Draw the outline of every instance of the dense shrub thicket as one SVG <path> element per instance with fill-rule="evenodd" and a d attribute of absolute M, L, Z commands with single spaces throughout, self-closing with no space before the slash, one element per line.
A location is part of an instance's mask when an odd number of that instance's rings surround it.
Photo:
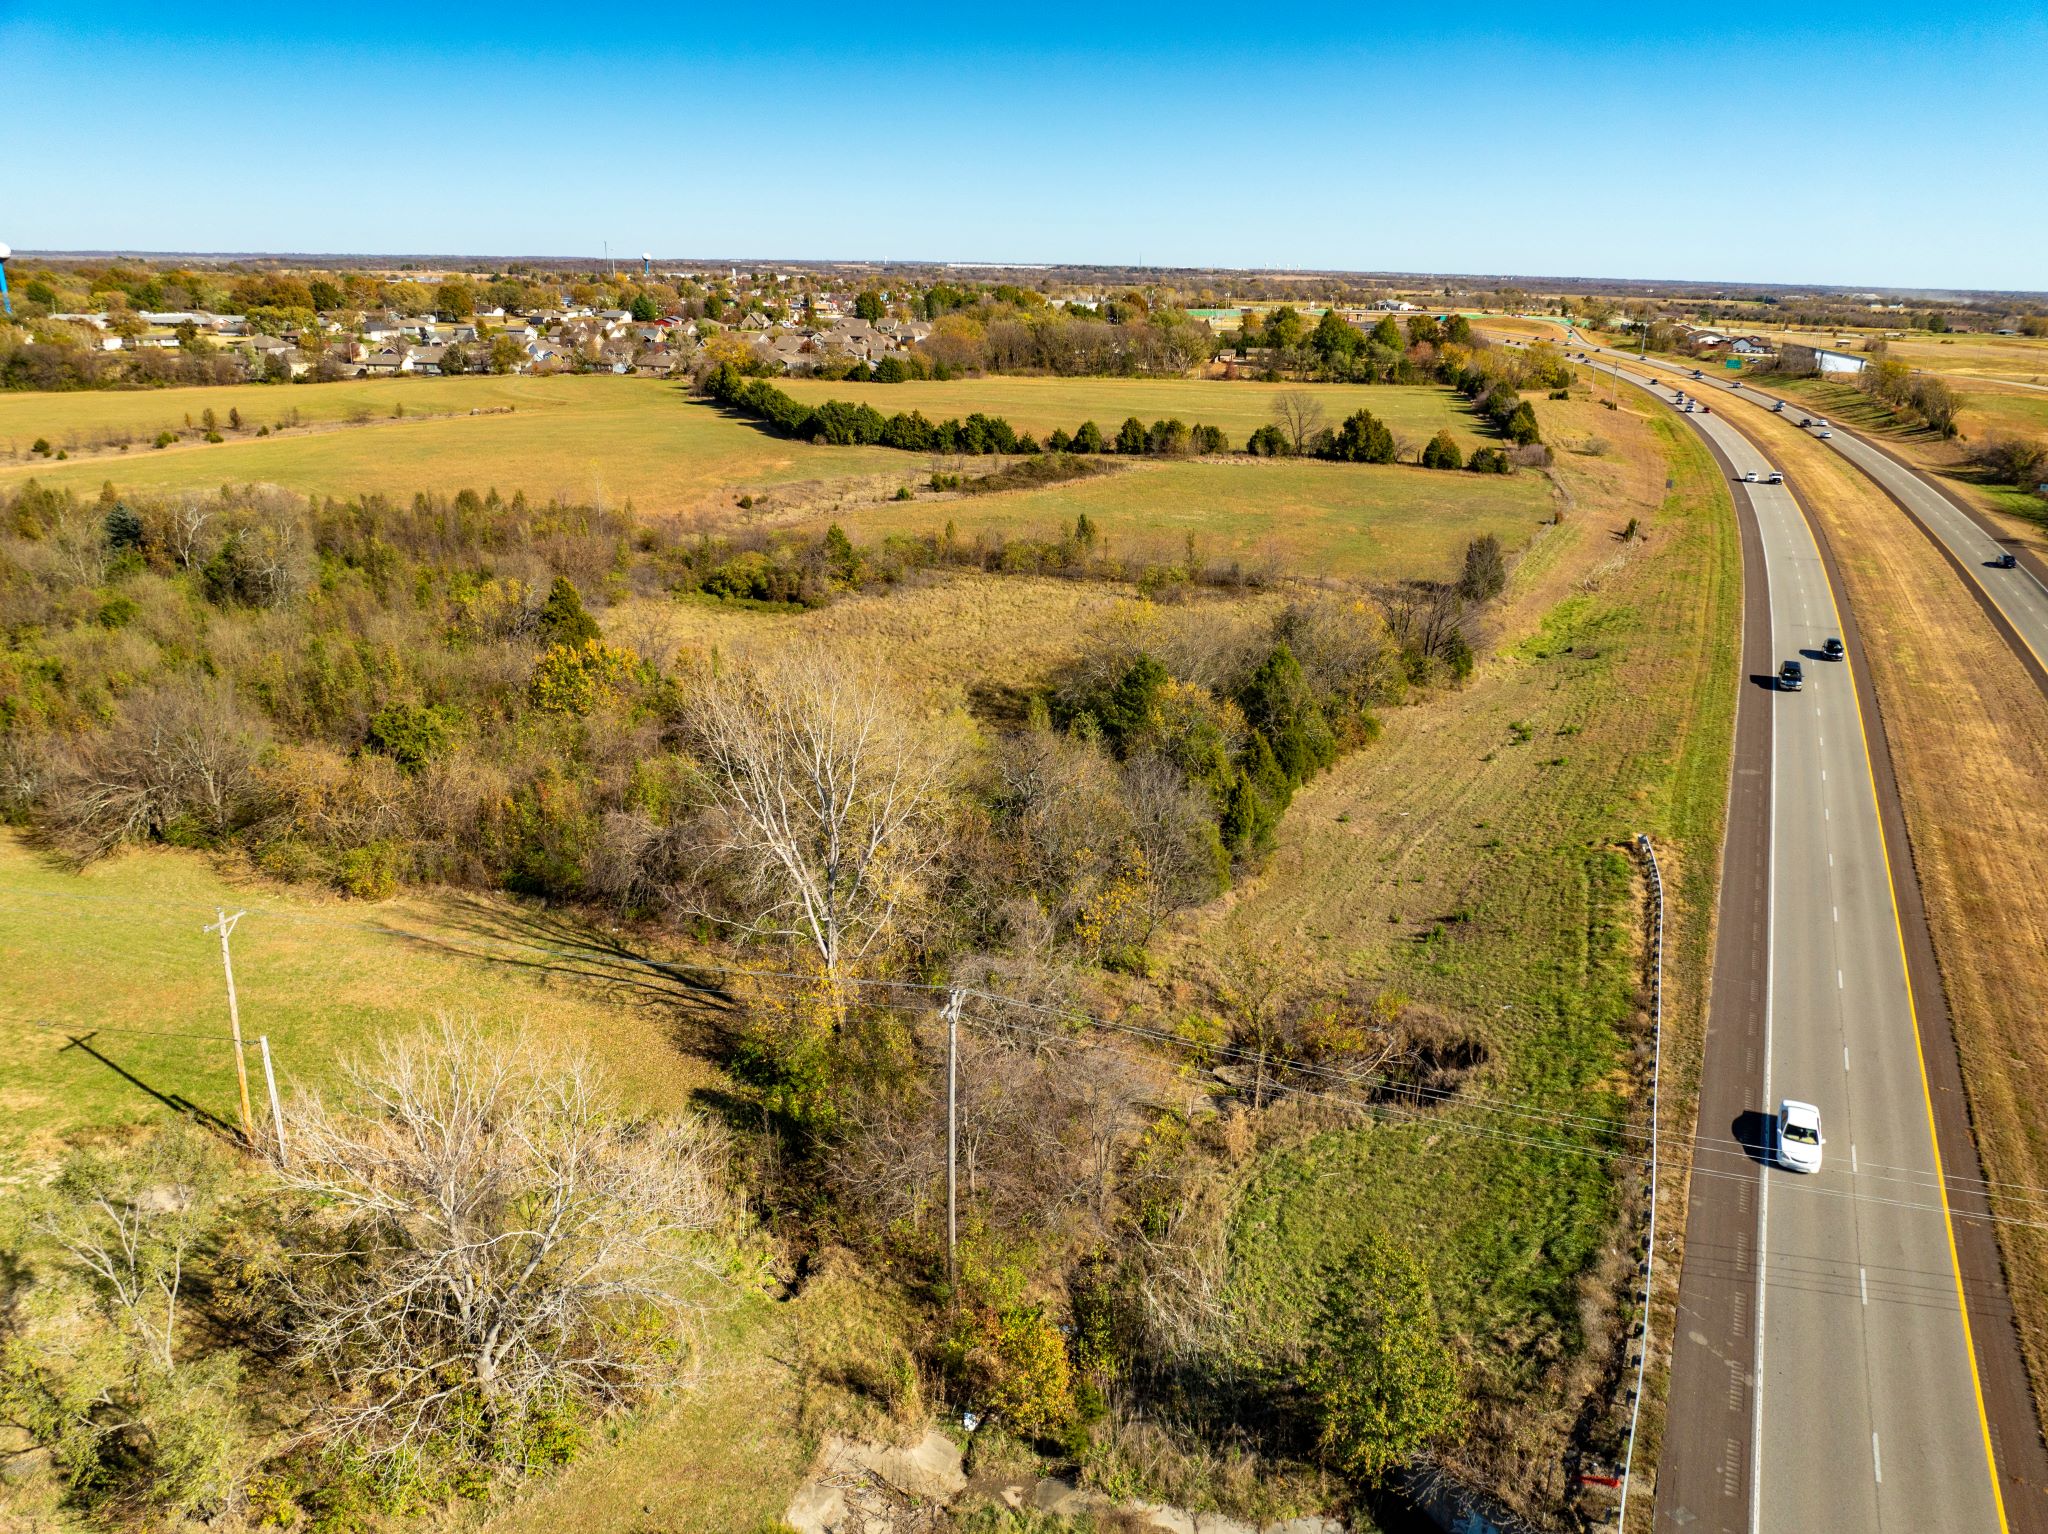
<path fill-rule="evenodd" d="M 936 566 L 1131 581 L 1156 596 L 1272 580 L 1270 572 L 1113 550 L 1085 516 L 1056 539 L 901 537 L 860 549 L 843 532 L 742 538 L 687 535 L 620 511 L 484 496 L 310 503 L 263 489 L 163 500 L 86 499 L 31 483 L 0 506 L 0 807 L 87 856 L 131 839 L 240 848 L 268 870 L 375 897 L 413 879 L 481 884 L 644 907 L 694 803 L 685 725 L 694 660 L 663 641 L 657 615 L 598 627 L 587 602 L 651 604 L 678 596 L 803 607 Z M 1411 680 L 1465 664 L 1458 615 L 1402 592 L 1385 609 L 1361 597 L 1343 624 L 1299 603 L 1262 652 L 1172 664 L 1104 640 L 1087 681 L 1047 679 L 1051 721 L 1115 761 L 1168 760 L 1202 798 L 1217 841 L 1238 858 L 1257 855 L 1294 787 L 1370 730 L 1370 710 Z M 1153 714 L 1180 709 L 1170 750 Z"/>

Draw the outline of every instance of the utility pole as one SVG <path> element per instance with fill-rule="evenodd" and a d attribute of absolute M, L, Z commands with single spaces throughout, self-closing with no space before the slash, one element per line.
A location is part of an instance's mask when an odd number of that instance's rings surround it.
<path fill-rule="evenodd" d="M 238 1004 L 233 974 L 229 940 L 234 927 L 246 912 L 238 912 L 230 916 L 221 908 L 217 908 L 217 921 L 202 929 L 207 932 L 219 931 L 239 1088 L 241 1122 L 246 1141 L 254 1147 L 255 1137 L 243 1044 L 239 1025 Z"/>
<path fill-rule="evenodd" d="M 957 1099 L 958 1026 L 963 999 L 962 991 L 954 989 L 949 994 L 943 1009 L 947 1024 L 947 1160 L 946 1187 L 947 1213 L 947 1268 L 949 1289 L 953 1290 L 957 1299 Z"/>
<path fill-rule="evenodd" d="M 278 1162 L 281 1166 L 286 1160 L 285 1132 L 267 1035 L 259 1035 L 259 1044 L 273 1124 Z"/>

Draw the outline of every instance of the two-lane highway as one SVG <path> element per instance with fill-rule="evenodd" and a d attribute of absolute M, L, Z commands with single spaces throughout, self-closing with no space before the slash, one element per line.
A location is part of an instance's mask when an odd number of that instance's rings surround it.
<path fill-rule="evenodd" d="M 1733 1262 L 1688 1252 L 1672 1378 L 1672 1423 L 1656 1516 L 1660 1529 L 1995 1531 L 2004 1528 L 1950 1231 L 1883 828 L 1851 661 L 1824 660 L 1824 641 L 1844 632 L 1825 563 L 1799 505 L 1786 487 L 1740 484 L 1753 510 L 1762 557 L 1773 661 L 1802 660 L 1806 684 L 1772 697 L 1767 940 L 1753 962 L 1769 966 L 1754 1099 L 1743 1125 L 1701 1122 L 1702 1166 L 1723 1168 L 1737 1141 L 1769 1163 L 1768 1116 L 1786 1096 L 1818 1104 L 1827 1138 L 1823 1171 L 1807 1177 L 1767 1165 L 1757 1170 L 1754 1246 L 1738 1241 Z M 1704 1405 L 1725 1415 L 1747 1406 L 1749 1442 L 1727 1444 L 1712 1467 L 1671 1464 L 1684 1445 L 1681 1391 L 1720 1392 Z M 1766 479 L 1774 467 L 1749 439 L 1716 413 L 1687 416 L 1734 471 Z M 1753 1354 L 1742 1360 L 1735 1340 L 1688 1324 L 1708 1312 L 1734 1316 Z M 1754 1294 L 1705 1296 L 1702 1287 L 1748 1284 Z M 1724 923 L 1719 942 L 1751 942 Z M 1692 1452 L 1716 1440 L 1709 1432 L 1689 1439 Z"/>

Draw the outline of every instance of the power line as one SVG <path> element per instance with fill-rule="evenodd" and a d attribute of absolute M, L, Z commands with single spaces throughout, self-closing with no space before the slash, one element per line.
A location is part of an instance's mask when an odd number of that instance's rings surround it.
<path fill-rule="evenodd" d="M 1455 1089 L 1403 1082 L 1382 1073 L 1355 1073 L 1292 1057 L 1266 1056 L 1262 1062 L 1268 1068 L 1416 1099 L 1435 1109 L 1462 1107 L 1551 1127 L 1630 1142 L 1635 1149 L 1596 1148 L 1584 1143 L 1489 1131 L 1491 1138 L 1532 1147 L 1626 1159 L 1648 1166 L 1651 1146 L 1691 1152 L 1692 1175 L 1747 1180 L 1756 1173 L 1742 1164 L 1753 1160 L 1750 1150 L 1699 1136 L 1654 1131 L 1615 1117 L 1544 1108 Z M 803 982 L 817 981 L 813 972 L 766 970 L 718 961 L 667 962 L 612 949 L 571 948 L 501 937 L 494 942 L 516 951 L 619 965 L 685 981 L 708 974 Z M 1163 1030 L 973 988 L 961 988 L 966 995 L 999 1006 L 1053 1017 L 1098 1031 L 1113 1032 L 1241 1063 L 1260 1063 L 1258 1054 L 1228 1045 L 1206 1045 Z M 1970 1178 L 1888 1167 L 1890 1176 L 1855 1173 L 1860 1181 L 1897 1183 L 1908 1189 L 1977 1195 L 2048 1210 L 2048 1187 L 2005 1179 Z M 433 941 L 391 924 L 257 906 L 245 914 L 357 929 L 392 938 Z M 934 982 L 845 976 L 839 983 L 858 990 L 937 998 L 955 989 Z M 158 908 L 132 897 L 60 892 L 0 890 L 0 897 L 15 893 Z M 2008 1215 L 1957 1211 L 1957 1218 L 2046 1230 L 2048 1224 Z M 1270 1090 L 1359 1106 L 1359 1099 L 1276 1081 Z M 1422 1107 L 1402 1107 L 1415 1121 L 1454 1126 L 1462 1134 L 1481 1128 L 1449 1118 L 1422 1118 Z M 1818 1192 L 1911 1208 L 1931 1207 L 1913 1201 L 1814 1189 Z M 451 953 L 489 960 L 490 954 L 443 944 Z M 1716 1158 L 1741 1170 L 1720 1170 L 1711 1164 Z M 1375 1109 L 1397 1111 L 1384 1099 Z"/>

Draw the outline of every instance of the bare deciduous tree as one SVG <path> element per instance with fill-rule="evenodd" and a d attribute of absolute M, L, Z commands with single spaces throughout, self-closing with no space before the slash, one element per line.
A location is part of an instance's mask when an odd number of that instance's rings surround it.
<path fill-rule="evenodd" d="M 1288 438 L 1295 453 L 1299 455 L 1305 452 L 1309 444 L 1324 424 L 1325 414 L 1322 405 L 1313 395 L 1301 390 L 1290 390 L 1276 397 L 1274 408 L 1274 422 Z"/>
<path fill-rule="evenodd" d="M 383 1043 L 370 1059 L 347 1063 L 339 1102 L 301 1095 L 288 1114 L 290 1157 L 284 1180 L 316 1201 L 284 1276 L 297 1352 L 339 1385 L 331 1428 L 374 1455 L 401 1452 L 432 1433 L 457 1401 L 477 1397 L 498 1410 L 566 1394 L 610 1406 L 670 1367 L 667 1345 L 687 1319 L 693 1268 L 724 1218 L 715 1134 L 698 1119 L 638 1123 L 618 1113 L 591 1061 L 528 1037 L 506 1040 L 443 1021 L 438 1027 Z"/>
<path fill-rule="evenodd" d="M 54 818 L 89 855 L 103 855 L 124 840 L 160 836 L 177 821 L 189 819 L 215 835 L 232 827 L 253 792 L 255 759 L 261 743 L 236 708 L 227 683 L 208 684 L 168 683 L 136 695 L 111 729 L 85 740 L 56 774 L 52 790 Z"/>
<path fill-rule="evenodd" d="M 705 678 L 692 703 L 690 731 L 706 772 L 714 810 L 717 861 L 742 895 L 735 924 L 753 934 L 777 937 L 806 950 L 833 981 L 883 943 L 901 909 L 919 897 L 923 876 L 939 851 L 945 828 L 943 800 L 953 761 L 949 741 L 906 715 L 879 677 L 813 646 L 779 655 L 772 664 Z"/>

